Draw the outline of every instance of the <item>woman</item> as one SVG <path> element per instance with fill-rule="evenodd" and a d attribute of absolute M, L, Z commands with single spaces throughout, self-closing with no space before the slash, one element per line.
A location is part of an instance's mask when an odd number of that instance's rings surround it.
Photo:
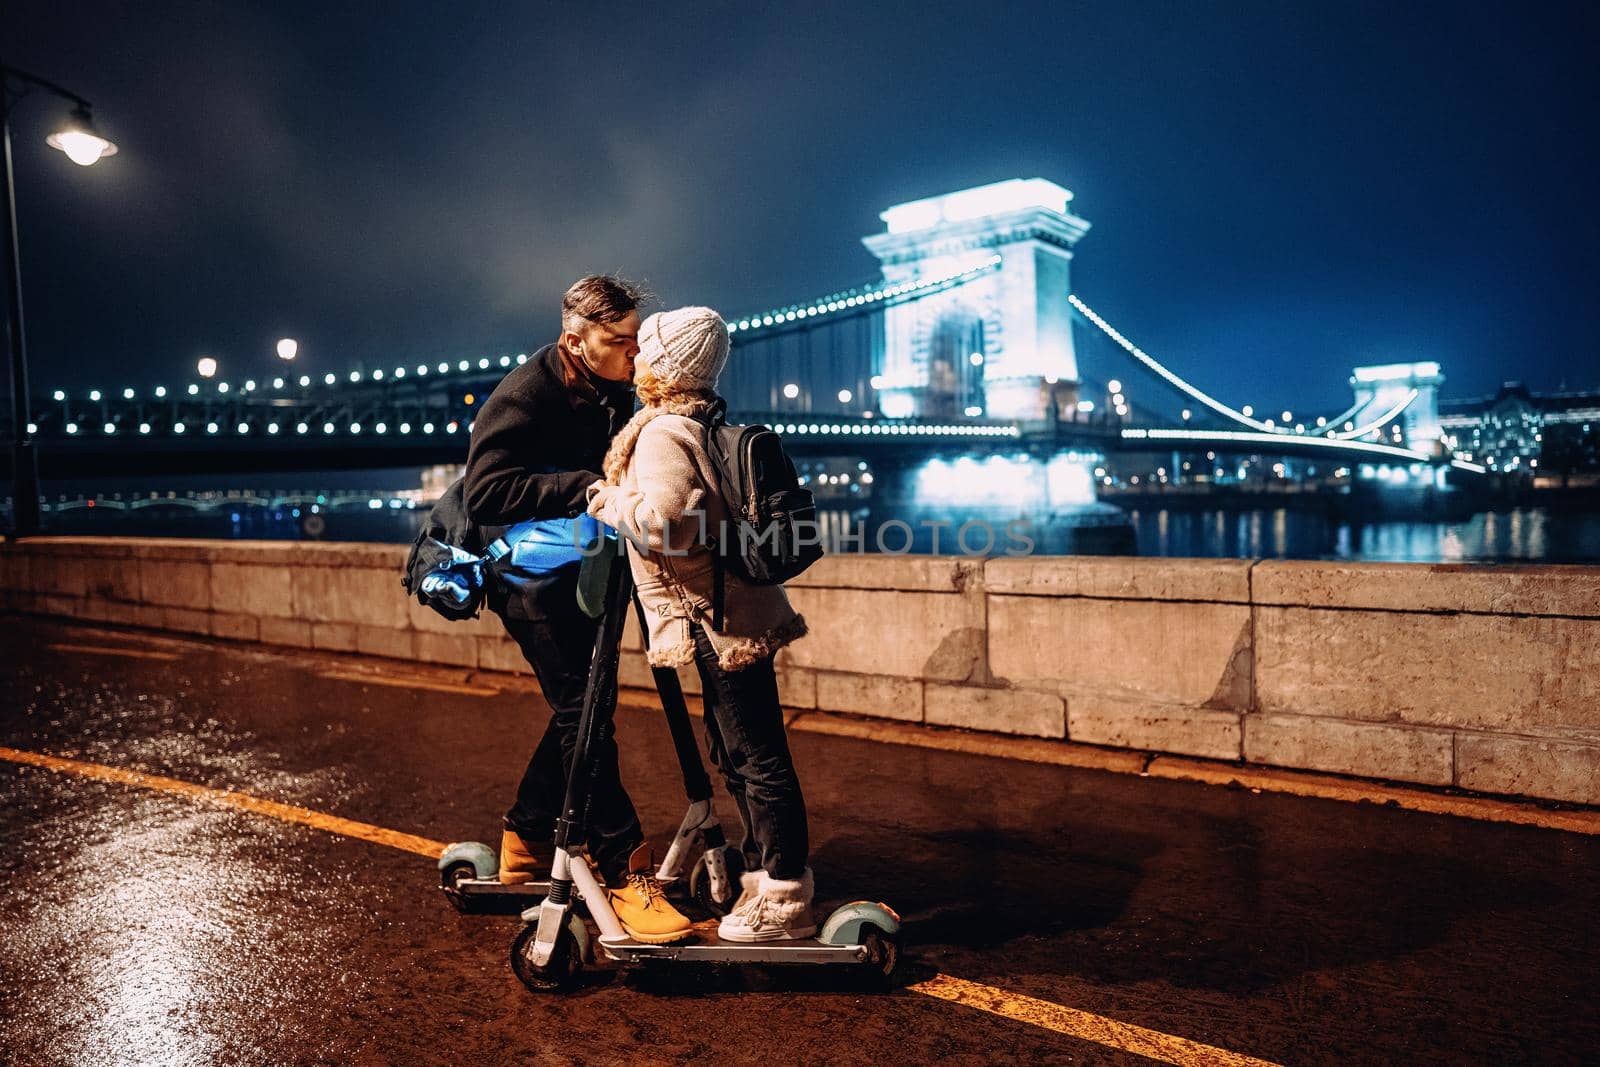
<path fill-rule="evenodd" d="M 793 610 L 781 586 L 753 586 L 725 573 L 723 629 L 711 626 L 713 559 L 702 532 L 719 530 L 728 516 L 706 448 L 706 427 L 700 420 L 718 399 L 714 388 L 729 355 L 729 337 L 724 320 L 710 308 L 688 307 L 650 315 L 641 327 L 634 383 L 643 406 L 613 439 L 604 462 L 604 481 L 589 488 L 588 512 L 625 533 L 639 597 L 649 620 L 648 660 L 652 666 L 696 665 L 703 684 L 708 749 L 740 811 L 745 830 L 743 893 L 717 931 L 722 939 L 746 942 L 804 938 L 816 933 L 810 907 L 813 891 L 805 807 L 785 734 L 773 663 L 777 649 L 807 633 L 804 619 Z"/>

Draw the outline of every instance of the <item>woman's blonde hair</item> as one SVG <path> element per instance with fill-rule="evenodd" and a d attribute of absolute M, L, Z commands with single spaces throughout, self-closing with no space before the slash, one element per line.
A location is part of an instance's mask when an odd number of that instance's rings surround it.
<path fill-rule="evenodd" d="M 717 398 L 714 389 L 687 387 L 678 383 L 665 381 L 657 376 L 647 367 L 641 364 L 635 376 L 636 394 L 642 405 L 649 407 L 659 407 L 674 404 L 701 401 L 711 402 Z"/>

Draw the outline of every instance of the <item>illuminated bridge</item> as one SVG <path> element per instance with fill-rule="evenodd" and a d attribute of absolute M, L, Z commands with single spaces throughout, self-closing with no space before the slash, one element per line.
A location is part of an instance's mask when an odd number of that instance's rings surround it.
<path fill-rule="evenodd" d="M 1484 471 L 1441 430 L 1435 393 L 1442 378 L 1433 362 L 1355 369 L 1351 406 L 1326 414 L 1261 413 L 1217 399 L 1148 354 L 1072 290 L 1070 267 L 1076 245 L 1091 225 L 1072 211 L 1072 193 L 1045 179 L 1009 181 L 896 206 L 882 213 L 886 229 L 863 240 L 881 262 L 881 277 L 868 284 L 730 319 L 735 352 L 722 386 L 736 421 L 769 423 L 783 433 L 797 458 L 847 457 L 863 470 L 899 471 L 912 490 L 934 480 L 962 493 L 1000 491 L 1036 480 L 1053 487 L 1056 499 L 1092 499 L 1096 484 L 1116 484 L 1118 460 L 1148 453 L 1193 456 L 1194 479 L 1224 481 L 1248 476 L 1236 457 L 1266 457 L 1376 477 L 1400 476 L 1443 486 L 1446 477 Z M 475 412 L 501 377 L 529 353 L 454 355 L 411 365 L 355 365 L 246 381 L 184 381 L 144 391 L 116 385 L 71 394 L 47 388 L 34 402 L 34 434 L 44 477 L 340 470 L 460 463 Z"/>

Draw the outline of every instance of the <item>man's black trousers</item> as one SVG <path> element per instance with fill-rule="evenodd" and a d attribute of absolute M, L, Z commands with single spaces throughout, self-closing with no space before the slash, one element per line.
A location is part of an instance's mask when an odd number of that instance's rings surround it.
<path fill-rule="evenodd" d="M 552 714 L 519 784 L 516 801 L 505 816 L 505 824 L 534 849 L 551 844 L 564 799 L 599 621 L 585 615 L 576 604 L 577 566 L 568 566 L 548 576 L 538 590 L 532 619 L 500 617 L 535 673 Z M 624 885 L 629 855 L 644 839 L 634 805 L 620 781 L 614 723 L 592 742 L 591 753 L 596 769 L 589 810 L 587 844 L 591 856 L 608 885 Z"/>

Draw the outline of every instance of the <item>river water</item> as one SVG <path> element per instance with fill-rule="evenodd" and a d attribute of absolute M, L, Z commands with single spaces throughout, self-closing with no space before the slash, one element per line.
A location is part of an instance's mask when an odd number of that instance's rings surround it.
<path fill-rule="evenodd" d="M 1043 513 L 992 506 L 964 507 L 941 500 L 939 506 L 830 508 L 824 514 L 830 544 L 842 535 L 858 539 L 843 545 L 848 551 L 982 554 L 1027 551 L 1038 554 L 1090 553 L 1172 557 L 1323 559 L 1424 562 L 1503 562 L 1600 563 L 1600 511 L 1535 506 L 1486 511 L 1457 519 L 1351 521 L 1315 510 L 1287 507 L 1193 507 L 1070 505 Z M 150 507 L 148 487 L 132 482 L 93 489 L 65 484 L 47 485 L 46 531 L 60 534 L 200 537 L 234 539 L 310 539 L 408 543 L 420 528 L 427 504 L 399 495 L 418 486 L 418 471 L 400 470 L 314 476 L 321 490 L 294 489 L 310 479 L 266 476 L 241 494 L 255 499 L 208 501 L 198 508 L 186 495 L 218 487 L 195 479 L 184 486 L 162 485 L 160 496 L 174 490 L 177 500 Z M 78 494 L 97 494 L 97 507 L 78 501 Z M 324 505 L 313 504 L 318 491 L 327 494 Z"/>

